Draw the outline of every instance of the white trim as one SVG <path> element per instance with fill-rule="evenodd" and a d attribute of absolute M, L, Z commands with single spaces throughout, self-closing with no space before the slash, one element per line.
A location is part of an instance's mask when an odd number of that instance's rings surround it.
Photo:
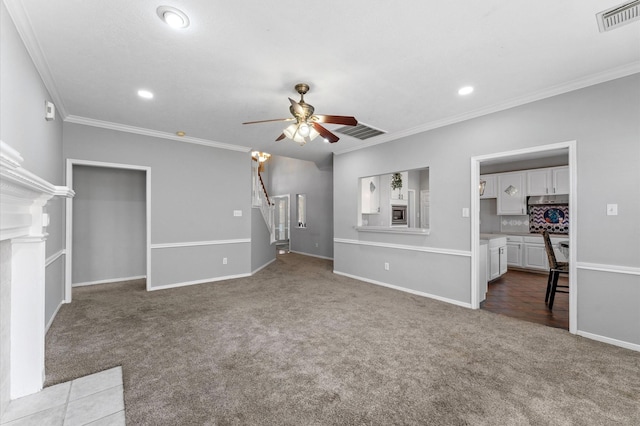
<path fill-rule="evenodd" d="M 253 275 L 265 268 L 271 264 L 276 261 L 276 258 L 274 258 L 263 265 L 259 267 L 251 272 L 251 275 Z"/>
<path fill-rule="evenodd" d="M 245 238 L 243 239 L 221 240 L 202 241 L 188 242 L 166 243 L 151 244 L 151 249 L 175 248 L 186 247 L 202 246 L 217 245 L 234 244 L 247 243 L 251 243 L 251 238 Z"/>
<path fill-rule="evenodd" d="M 29 19 L 21 1 L 17 0 L 3 0 L 20 36 L 47 90 L 52 98 L 60 117 L 64 120 L 67 115 L 67 112 L 50 69 L 49 65 L 31 25 Z"/>
<path fill-rule="evenodd" d="M 623 274 L 638 275 L 640 276 L 640 267 L 632 267 L 615 265 L 599 264 L 590 263 L 582 262 L 577 262 L 577 269 L 604 272 Z"/>
<path fill-rule="evenodd" d="M 416 235 L 430 235 L 430 228 L 420 228 L 398 227 L 369 226 L 355 226 L 354 229 L 360 232 L 387 233 L 395 234 Z M 416 191 L 414 190 L 407 190 L 410 191 Z"/>
<path fill-rule="evenodd" d="M 471 285 L 471 304 L 474 309 L 479 309 L 478 259 L 479 251 L 479 214 L 480 206 L 478 190 L 480 163 L 484 160 L 513 157 L 520 155 L 563 149 L 568 149 L 570 184 L 569 204 L 577 207 L 577 141 L 568 141 L 544 145 L 540 145 L 511 151 L 475 156 L 471 158 L 470 200 L 471 210 L 471 241 L 472 265 L 470 281 Z M 578 293 L 576 260 L 577 232 L 569 232 L 569 263 L 570 267 L 569 278 L 569 332 L 573 334 L 577 333 L 578 303 Z M 578 229 L 578 211 L 575 207 L 571 212 L 572 217 L 571 222 L 572 229 Z"/>
<path fill-rule="evenodd" d="M 214 141 L 186 136 L 178 136 L 173 133 L 164 132 L 151 129 L 143 128 L 106 121 L 99 120 L 73 115 L 68 115 L 64 121 L 66 122 L 107 129 L 153 137 L 206 146 L 216 148 L 242 152 L 250 152 L 252 148 L 243 146 L 235 145 Z"/>
<path fill-rule="evenodd" d="M 65 302 L 62 300 L 61 300 L 58 305 L 51 317 L 46 325 L 45 330 L 45 336 L 48 331 L 61 307 Z"/>
<path fill-rule="evenodd" d="M 182 287 L 186 286 L 202 284 L 215 282 L 220 281 L 230 280 L 240 278 L 249 277 L 252 275 L 249 273 L 244 273 L 242 274 L 233 275 L 204 279 L 191 281 L 157 286 L 147 289 L 150 291 L 162 290 L 166 289 Z"/>
<path fill-rule="evenodd" d="M 446 249 L 430 247 L 417 246 L 396 244 L 376 242 L 356 240 L 338 238 L 334 238 L 334 243 L 350 244 L 355 245 L 369 246 L 387 248 L 422 252 L 458 256 L 471 257 L 471 251 L 462 250 Z"/>
<path fill-rule="evenodd" d="M 76 159 L 68 158 L 66 161 L 66 183 L 68 188 L 72 189 L 73 185 L 73 166 L 77 165 L 99 167 L 144 171 L 146 184 L 145 204 L 146 216 L 146 283 L 147 291 L 150 289 L 152 281 L 151 270 L 151 167 L 146 166 Z M 71 303 L 72 299 L 72 271 L 73 229 L 73 202 L 71 198 L 67 198 L 65 209 L 66 222 L 65 239 L 66 252 L 65 261 L 65 303 Z"/>
<path fill-rule="evenodd" d="M 115 278 L 100 280 L 88 282 L 74 283 L 73 282 L 72 287 L 79 287 L 95 285 L 104 284 L 108 284 L 124 282 L 129 281 L 138 280 L 146 278 L 145 274 L 140 276 L 126 277 Z"/>
<path fill-rule="evenodd" d="M 471 304 L 452 299 L 446 298 L 439 296 L 410 289 L 394 285 L 349 274 L 341 272 L 334 270 L 333 273 L 339 275 L 377 285 L 408 293 L 444 302 L 463 307 L 467 308 L 471 308 Z"/>
<path fill-rule="evenodd" d="M 640 60 L 615 68 L 538 91 L 529 94 L 472 111 L 434 121 L 401 131 L 377 136 L 366 140 L 366 142 L 357 146 L 335 151 L 335 156 L 366 148 L 442 127 L 512 108 L 573 91 L 612 80 L 628 76 L 640 72 Z"/>
<path fill-rule="evenodd" d="M 62 249 L 61 250 L 51 256 L 45 260 L 45 267 L 47 267 L 58 259 L 62 256 L 66 254 L 66 250 Z"/>
<path fill-rule="evenodd" d="M 333 260 L 333 258 L 331 257 L 322 256 L 314 254 L 304 252 L 289 250 L 290 253 L 293 253 L 301 255 L 313 257 L 323 259 L 329 260 Z"/>
<path fill-rule="evenodd" d="M 633 343 L 619 340 L 595 334 L 580 330 L 578 330 L 576 334 L 583 337 L 605 343 L 639 352 L 640 352 L 640 345 Z"/>

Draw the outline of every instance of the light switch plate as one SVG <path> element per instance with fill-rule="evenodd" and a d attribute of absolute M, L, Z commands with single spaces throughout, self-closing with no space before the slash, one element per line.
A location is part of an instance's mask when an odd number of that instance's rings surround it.
<path fill-rule="evenodd" d="M 234 210 L 233 215 L 234 213 L 234 217 L 241 217 L 242 215 L 242 210 Z"/>
<path fill-rule="evenodd" d="M 468 217 L 470 216 L 470 212 L 469 208 L 463 208 L 462 211 L 462 217 Z"/>
<path fill-rule="evenodd" d="M 613 216 L 618 215 L 618 205 L 616 204 L 607 204 L 607 215 L 609 215 Z"/>

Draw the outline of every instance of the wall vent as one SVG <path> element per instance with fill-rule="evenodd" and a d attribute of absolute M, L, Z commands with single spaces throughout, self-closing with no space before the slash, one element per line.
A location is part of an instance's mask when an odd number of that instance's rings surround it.
<path fill-rule="evenodd" d="M 640 0 L 633 0 L 614 7 L 601 12 L 596 15 L 600 32 L 609 31 L 640 19 Z"/>
<path fill-rule="evenodd" d="M 335 129 L 335 131 L 358 139 L 363 140 L 386 133 L 386 132 L 369 126 L 363 123 L 360 123 L 355 126 L 346 126 Z"/>

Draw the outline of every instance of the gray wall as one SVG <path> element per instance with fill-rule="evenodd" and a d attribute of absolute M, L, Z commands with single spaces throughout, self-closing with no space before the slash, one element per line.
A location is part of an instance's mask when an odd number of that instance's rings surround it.
<path fill-rule="evenodd" d="M 0 41 L 0 139 L 18 151 L 25 161 L 21 164 L 24 168 L 55 185 L 64 185 L 62 157 L 62 120 L 58 117 L 53 121 L 46 121 L 44 117 L 45 100 L 53 101 L 44 85 L 3 3 L 0 10 Z M 45 324 L 49 323 L 54 313 L 62 302 L 64 294 L 64 200 L 52 200 L 47 204 L 46 209 L 51 221 L 47 231 L 49 235 L 46 244 L 46 257 L 54 260 L 47 266 L 45 280 Z"/>
<path fill-rule="evenodd" d="M 274 156 L 269 162 L 269 193 L 275 195 L 282 195 L 291 194 L 290 203 L 291 228 L 290 233 L 290 250 L 296 252 L 327 258 L 333 258 L 333 175 L 331 169 L 319 170 L 315 163 L 286 157 Z M 307 212 L 307 228 L 298 228 L 296 220 L 296 194 L 306 194 Z M 357 189 L 357 181 L 353 184 Z"/>
<path fill-rule="evenodd" d="M 578 219 L 573 229 L 577 236 L 578 285 L 578 331 L 640 345 L 640 275 L 589 270 L 591 264 L 610 265 L 615 269 L 640 268 L 640 121 L 640 73 L 630 76 L 514 108 L 335 157 L 334 162 L 334 230 L 336 241 L 334 267 L 336 271 L 423 292 L 462 303 L 470 303 L 470 258 L 451 254 L 417 252 L 387 247 L 385 243 L 467 252 L 471 250 L 470 219 L 461 217 L 461 209 L 470 206 L 470 157 L 572 140 L 577 140 L 577 206 L 573 207 Z M 430 169 L 431 213 L 431 235 L 424 237 L 364 233 L 353 230 L 357 208 L 357 181 L 359 177 L 426 166 Z M 606 203 L 618 203 L 619 216 L 606 216 Z M 357 245 L 356 241 L 381 242 L 383 246 Z M 384 271 L 383 262 L 390 262 L 390 271 Z"/>
<path fill-rule="evenodd" d="M 266 265 L 274 261 L 276 257 L 276 247 L 270 243 L 270 235 L 267 226 L 260 210 L 256 208 L 251 208 L 251 217 L 252 221 L 251 230 L 252 235 L 251 240 L 251 271 L 254 272 L 262 268 Z"/>
<path fill-rule="evenodd" d="M 73 169 L 73 188 L 76 194 L 73 201 L 73 255 L 72 270 L 73 284 L 92 283 L 98 281 L 117 281 L 146 275 L 146 171 L 75 165 Z"/>
<path fill-rule="evenodd" d="M 234 151 L 69 123 L 64 123 L 64 157 L 69 158 L 150 167 L 151 193 L 151 271 L 150 286 L 154 288 L 215 280 L 251 272 L 251 162 L 249 153 Z M 242 210 L 242 216 L 234 217 L 233 210 Z M 228 262 L 225 266 L 222 261 L 225 256 Z"/>

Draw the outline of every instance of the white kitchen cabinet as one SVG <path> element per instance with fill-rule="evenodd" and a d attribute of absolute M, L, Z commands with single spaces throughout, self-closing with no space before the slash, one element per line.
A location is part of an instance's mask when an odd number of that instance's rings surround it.
<path fill-rule="evenodd" d="M 527 195 L 531 196 L 534 195 L 546 195 L 551 193 L 549 188 L 552 188 L 552 172 L 548 169 L 539 169 L 535 170 L 531 170 L 527 171 Z"/>
<path fill-rule="evenodd" d="M 557 167 L 552 169 L 553 182 L 553 186 L 554 194 L 569 194 L 570 190 L 569 166 L 563 167 Z"/>
<path fill-rule="evenodd" d="M 507 269 L 506 256 L 506 238 L 504 235 L 494 234 L 480 234 L 481 241 L 488 241 L 486 267 L 487 280 L 490 281 L 495 279 L 506 273 Z"/>
<path fill-rule="evenodd" d="M 483 195 L 480 195 L 480 199 L 485 199 L 496 198 L 497 194 L 496 195 L 497 175 L 495 174 L 489 174 L 485 175 L 480 175 L 480 182 L 485 181 L 485 187 Z"/>
<path fill-rule="evenodd" d="M 487 262 L 487 258 L 488 254 L 487 250 L 488 246 L 487 242 L 481 242 L 479 246 L 479 266 L 478 270 L 479 294 L 479 301 L 481 302 L 485 300 L 488 289 Z"/>
<path fill-rule="evenodd" d="M 489 248 L 488 270 L 489 268 L 489 280 L 497 279 L 500 275 L 500 247 Z"/>
<path fill-rule="evenodd" d="M 497 215 L 526 215 L 526 172 L 511 172 L 509 173 L 502 173 L 497 175 Z"/>
<path fill-rule="evenodd" d="M 527 181 L 527 195 L 532 196 L 536 196 L 552 194 L 569 194 L 569 171 L 568 166 L 563 166 L 561 167 L 545 168 L 526 171 Z"/>
<path fill-rule="evenodd" d="M 522 261 L 523 241 L 523 237 L 519 236 L 507 236 L 507 254 L 506 265 L 514 267 L 522 267 L 523 263 Z"/>
<path fill-rule="evenodd" d="M 546 251 L 544 244 L 539 244 L 525 243 L 524 248 L 523 268 L 534 269 L 547 270 L 549 269 Z"/>
<path fill-rule="evenodd" d="M 499 274 L 500 276 L 506 273 L 508 268 L 508 263 L 507 258 L 508 254 L 508 250 L 506 246 L 503 246 L 499 248 Z"/>
<path fill-rule="evenodd" d="M 361 214 L 376 214 L 380 212 L 380 188 L 379 175 L 361 179 Z"/>

